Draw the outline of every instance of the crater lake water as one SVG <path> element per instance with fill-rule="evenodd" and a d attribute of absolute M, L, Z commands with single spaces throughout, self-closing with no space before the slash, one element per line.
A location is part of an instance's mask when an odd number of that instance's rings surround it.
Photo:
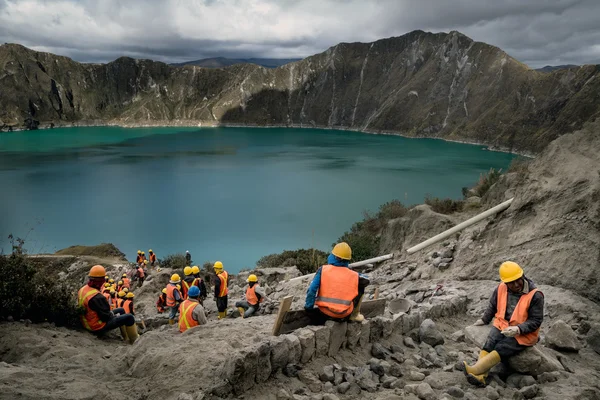
<path fill-rule="evenodd" d="M 461 187 L 473 185 L 490 168 L 506 168 L 515 156 L 507 153 L 486 151 L 484 146 L 333 130 L 281 128 L 144 128 L 86 127 L 0 133 L 0 246 L 4 252 L 10 251 L 9 234 L 26 238 L 25 248 L 31 253 L 49 253 L 73 245 L 91 245 L 107 242 L 113 243 L 133 261 L 137 250 L 153 249 L 160 258 L 171 253 L 190 251 L 195 265 L 220 259 L 231 273 L 253 266 L 261 256 L 286 250 L 315 247 L 326 251 L 353 223 L 362 219 L 364 210 L 376 211 L 381 204 L 397 198 L 406 204 L 422 203 L 426 194 L 441 197 L 461 198 Z"/>

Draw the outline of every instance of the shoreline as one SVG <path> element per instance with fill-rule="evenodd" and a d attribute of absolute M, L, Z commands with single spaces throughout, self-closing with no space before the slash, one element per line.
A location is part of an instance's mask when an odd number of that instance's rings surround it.
<path fill-rule="evenodd" d="M 217 128 L 221 127 L 228 128 L 290 128 L 313 129 L 348 131 L 374 135 L 378 135 L 397 136 L 409 139 L 433 139 L 456 143 L 480 146 L 484 146 L 486 151 L 490 151 L 507 153 L 529 158 L 536 158 L 535 154 L 526 151 L 516 150 L 510 150 L 504 147 L 496 147 L 485 143 L 473 141 L 446 138 L 434 136 L 410 136 L 397 131 L 377 131 L 341 126 L 324 126 L 308 124 L 273 124 L 267 125 L 232 123 L 225 123 L 210 121 L 184 120 L 160 120 L 143 123 L 139 122 L 131 123 L 115 120 L 107 121 L 95 120 L 78 122 L 41 124 L 36 130 L 42 130 L 58 128 L 91 127 L 118 127 L 125 128 L 178 127 L 201 128 Z M 30 131 L 33 129 L 17 128 L 9 130 L 2 126 L 0 133 L 5 133 Z"/>

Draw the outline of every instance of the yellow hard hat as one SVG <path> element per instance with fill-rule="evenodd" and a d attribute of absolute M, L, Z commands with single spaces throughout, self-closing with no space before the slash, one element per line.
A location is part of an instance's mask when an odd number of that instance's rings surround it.
<path fill-rule="evenodd" d="M 117 292 L 113 289 L 111 289 L 110 292 L 111 295 L 113 295 Z"/>
<path fill-rule="evenodd" d="M 188 276 L 188 275 L 192 274 L 192 268 L 190 266 L 186 266 L 184 269 L 184 275 Z"/>
<path fill-rule="evenodd" d="M 141 250 L 138 250 L 137 253 L 140 254 L 142 253 Z"/>
<path fill-rule="evenodd" d="M 162 293 L 166 294 L 167 293 L 167 289 L 165 288 L 163 288 L 162 291 Z"/>
<path fill-rule="evenodd" d="M 507 261 L 502 263 L 499 269 L 499 275 L 502 282 L 507 283 L 512 282 L 522 277 L 524 273 L 522 268 L 516 263 L 511 261 Z"/>
<path fill-rule="evenodd" d="M 334 246 L 333 251 L 332 249 L 332 254 L 341 259 L 348 260 L 352 259 L 352 251 L 349 245 L 345 242 L 340 242 Z"/>
<path fill-rule="evenodd" d="M 104 267 L 100 265 L 96 265 L 91 268 L 88 276 L 92 278 L 96 278 L 107 277 L 106 272 Z"/>
<path fill-rule="evenodd" d="M 151 249 L 149 249 L 149 252 L 152 253 L 154 251 Z"/>
<path fill-rule="evenodd" d="M 247 279 L 246 282 L 250 283 L 251 282 L 257 282 L 258 280 L 256 275 L 254 274 L 250 274 Z"/>
<path fill-rule="evenodd" d="M 117 283 L 118 285 L 122 285 L 123 283 L 122 279 L 121 281 L 120 279 Z"/>
<path fill-rule="evenodd" d="M 125 287 L 124 289 L 123 287 L 123 291 L 126 293 L 130 292 L 129 291 L 129 288 Z"/>
<path fill-rule="evenodd" d="M 129 292 L 128 294 L 127 292 L 126 298 L 131 299 L 129 298 L 134 298 L 134 296 L 135 296 L 133 292 Z"/>
<path fill-rule="evenodd" d="M 115 282 L 114 279 L 109 279 L 109 283 L 111 283 L 111 284 Z"/>
<path fill-rule="evenodd" d="M 123 291 L 119 291 L 118 293 L 118 297 L 125 297 L 126 293 L 126 292 L 122 290 Z"/>
<path fill-rule="evenodd" d="M 170 283 L 179 283 L 181 280 L 180 276 L 177 274 L 173 274 L 170 279 Z"/>
<path fill-rule="evenodd" d="M 193 266 L 192 269 L 192 274 L 198 274 L 200 271 L 198 266 Z"/>
<path fill-rule="evenodd" d="M 107 288 L 111 286 L 110 283 L 106 282 L 104 285 L 105 288 Z"/>
<path fill-rule="evenodd" d="M 144 260 L 144 264 L 148 264 L 148 260 Z"/>
<path fill-rule="evenodd" d="M 146 253 L 142 251 L 141 254 L 144 255 Z"/>
<path fill-rule="evenodd" d="M 122 276 L 122 278 L 126 278 L 127 276 L 127 275 L 125 272 Z"/>
<path fill-rule="evenodd" d="M 213 266 L 214 269 L 217 270 L 221 270 L 223 269 L 223 265 L 222 262 L 218 261 L 216 261 Z"/>
<path fill-rule="evenodd" d="M 177 284 L 176 287 L 178 290 L 181 290 L 181 285 L 179 284 Z"/>

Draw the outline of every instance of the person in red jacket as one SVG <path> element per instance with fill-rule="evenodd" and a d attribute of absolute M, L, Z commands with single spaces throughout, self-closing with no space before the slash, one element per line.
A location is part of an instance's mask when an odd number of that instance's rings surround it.
<path fill-rule="evenodd" d="M 133 315 L 126 314 L 121 307 L 111 311 L 109 302 L 100 292 L 105 282 L 106 271 L 104 267 L 100 265 L 95 265 L 90 270 L 88 277 L 88 283 L 78 291 L 78 305 L 82 313 L 80 317 L 83 326 L 92 333 L 101 334 L 116 328 L 120 328 L 124 339 L 128 339 L 132 345 L 138 337 L 137 329 Z M 123 315 L 115 316 L 122 313 Z"/>
<path fill-rule="evenodd" d="M 161 293 L 156 303 L 158 313 L 163 313 L 165 312 L 166 304 L 167 288 L 163 288 Z"/>

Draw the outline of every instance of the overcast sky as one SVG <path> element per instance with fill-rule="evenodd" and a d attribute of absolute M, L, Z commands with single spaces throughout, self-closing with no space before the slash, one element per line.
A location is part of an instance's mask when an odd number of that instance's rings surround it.
<path fill-rule="evenodd" d="M 600 63 L 600 0 L 268 0 L 0 0 L 0 42 L 19 43 L 34 49 L 65 55 L 84 62 L 107 62 L 123 55 L 169 62 L 177 62 L 217 56 L 232 57 L 267 57 L 280 58 L 303 57 L 321 52 L 340 42 L 371 41 L 392 36 L 398 36 L 417 29 L 435 32 L 460 31 L 473 39 L 498 46 L 514 57 L 532 67 L 565 64 Z"/>

